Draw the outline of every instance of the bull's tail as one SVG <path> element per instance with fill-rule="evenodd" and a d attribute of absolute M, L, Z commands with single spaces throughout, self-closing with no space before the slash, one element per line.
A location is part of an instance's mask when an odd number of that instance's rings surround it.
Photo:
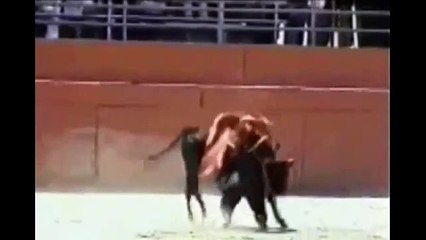
<path fill-rule="evenodd" d="M 185 126 L 174 139 L 169 143 L 167 147 L 155 154 L 150 155 L 148 158 L 148 159 L 153 160 L 157 159 L 161 157 L 169 152 L 177 146 L 183 135 L 188 134 L 188 132 L 192 129 L 196 129 L 193 127 L 191 127 Z"/>

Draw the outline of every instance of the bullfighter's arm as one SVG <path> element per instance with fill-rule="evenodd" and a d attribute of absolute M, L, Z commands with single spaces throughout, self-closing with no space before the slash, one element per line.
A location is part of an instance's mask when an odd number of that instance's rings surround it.
<path fill-rule="evenodd" d="M 165 154 L 169 152 L 171 150 L 176 147 L 176 146 L 179 142 L 180 141 L 182 136 L 182 132 L 180 133 L 179 133 L 173 141 L 169 143 L 169 145 L 167 147 L 156 154 L 153 154 L 148 157 L 149 160 L 155 160 L 161 157 Z"/>

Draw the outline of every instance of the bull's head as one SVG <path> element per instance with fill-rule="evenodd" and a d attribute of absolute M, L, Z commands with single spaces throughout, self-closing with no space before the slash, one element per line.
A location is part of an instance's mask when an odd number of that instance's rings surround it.
<path fill-rule="evenodd" d="M 276 142 L 274 147 L 275 151 L 278 151 L 281 147 L 280 143 L 278 142 Z"/>
<path fill-rule="evenodd" d="M 244 139 L 245 137 L 240 141 L 244 141 L 248 140 L 251 144 L 250 140 L 253 140 L 255 135 L 257 138 L 255 142 L 251 148 L 252 150 L 256 148 L 262 144 L 266 141 L 270 143 L 272 139 L 270 125 L 271 127 L 271 123 L 265 118 L 256 118 L 250 115 L 246 115 L 240 118 L 239 129 L 240 133 L 239 136 L 245 136 L 247 137 L 247 139 Z"/>
<path fill-rule="evenodd" d="M 247 146 L 244 148 L 248 149 L 248 152 L 254 154 L 259 160 L 267 162 L 271 161 L 275 161 L 276 157 L 276 153 L 279 148 L 279 144 L 274 146 L 272 139 L 270 135 L 263 134 L 263 135 L 259 134 L 255 131 L 251 131 L 246 139 L 246 141 L 244 144 Z"/>
<path fill-rule="evenodd" d="M 272 139 L 263 137 L 256 134 L 251 134 L 250 141 L 252 145 L 249 151 L 252 154 L 266 166 L 266 170 L 268 175 L 271 190 L 277 194 L 283 194 L 287 192 L 288 187 L 288 183 L 290 180 L 290 172 L 294 164 L 294 159 L 290 158 L 285 160 L 277 160 L 276 158 L 277 152 L 281 147 L 280 143 L 272 141 Z"/>
<path fill-rule="evenodd" d="M 278 141 L 273 144 L 273 142 L 270 137 L 271 136 L 266 137 L 262 136 L 257 136 L 258 140 L 256 142 L 249 150 L 249 152 L 255 152 L 255 153 L 264 163 L 268 163 L 277 161 L 276 156 L 281 147 L 281 145 Z M 283 162 L 290 168 L 292 167 L 294 163 L 294 158 L 290 158 L 279 162 Z"/>
<path fill-rule="evenodd" d="M 200 128 L 201 127 L 195 126 L 185 126 L 182 130 L 182 134 L 185 135 L 193 134 L 199 132 Z"/>
<path fill-rule="evenodd" d="M 286 194 L 291 181 L 291 170 L 294 164 L 294 159 L 292 158 L 288 158 L 290 159 L 276 161 L 274 162 L 270 162 L 265 165 L 269 180 L 270 187 L 272 191 L 276 194 Z"/>

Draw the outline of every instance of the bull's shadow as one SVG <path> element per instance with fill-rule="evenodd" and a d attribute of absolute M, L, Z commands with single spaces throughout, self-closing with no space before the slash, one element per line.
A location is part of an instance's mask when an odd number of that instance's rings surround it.
<path fill-rule="evenodd" d="M 293 228 L 286 228 L 286 229 L 278 227 L 273 227 L 275 228 L 270 227 L 269 226 L 267 230 L 261 230 L 257 227 L 253 226 L 254 227 L 248 226 L 243 226 L 233 225 L 235 226 L 230 226 L 226 229 L 228 230 L 235 231 L 247 231 L 256 233 L 275 234 L 283 234 L 294 233 L 298 232 L 298 230 Z"/>

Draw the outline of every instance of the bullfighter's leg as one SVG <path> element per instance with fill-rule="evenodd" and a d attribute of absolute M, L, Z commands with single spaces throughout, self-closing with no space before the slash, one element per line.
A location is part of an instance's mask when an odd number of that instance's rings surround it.
<path fill-rule="evenodd" d="M 236 206 L 240 201 L 242 196 L 239 190 L 235 188 L 230 188 L 222 192 L 221 207 L 222 214 L 225 220 L 224 227 L 228 227 L 229 226 L 231 222 L 232 214 Z"/>
<path fill-rule="evenodd" d="M 259 194 L 251 193 L 246 196 L 246 197 L 250 207 L 254 213 L 256 222 L 257 222 L 261 230 L 266 230 L 267 228 L 267 216 L 265 206 L 265 202 L 263 194 Z"/>
<path fill-rule="evenodd" d="M 285 229 L 289 227 L 288 226 L 286 222 L 282 217 L 277 207 L 276 200 L 275 196 L 272 194 L 268 194 L 268 198 L 267 196 L 268 202 L 269 202 L 273 212 L 275 220 L 279 223 L 281 227 Z"/>

